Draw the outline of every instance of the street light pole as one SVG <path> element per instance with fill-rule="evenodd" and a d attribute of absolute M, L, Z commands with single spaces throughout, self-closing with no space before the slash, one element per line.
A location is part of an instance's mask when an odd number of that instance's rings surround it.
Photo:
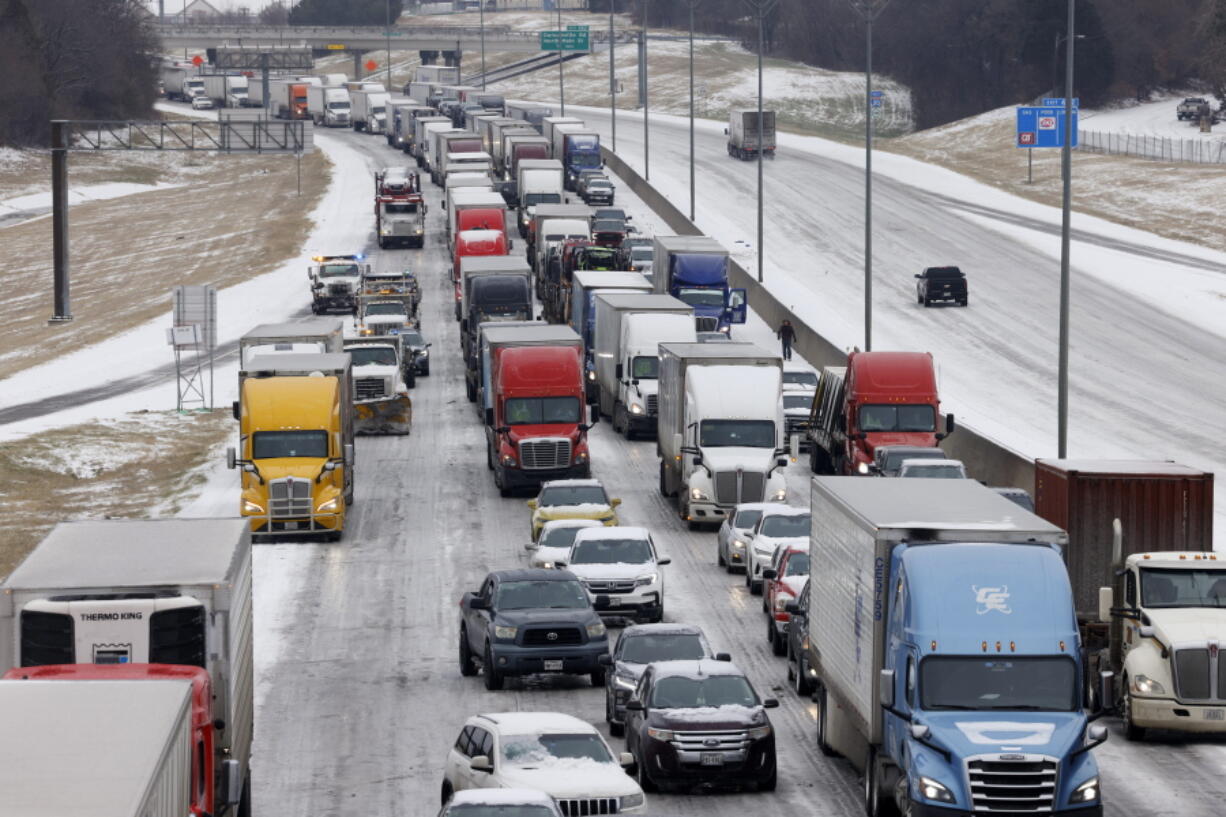
<path fill-rule="evenodd" d="M 765 254 L 764 231 L 763 139 L 763 63 L 764 41 L 764 18 L 778 0 L 744 0 L 757 14 L 758 32 L 758 49 L 757 69 L 758 73 L 757 126 L 758 139 L 757 166 L 757 279 L 760 284 L 764 279 L 764 258 Z"/>
<path fill-rule="evenodd" d="M 1063 188 L 1060 283 L 1058 375 L 1058 457 L 1062 459 L 1067 457 L 1068 408 L 1069 301 L 1070 295 L 1070 237 L 1071 215 L 1071 157 L 1073 105 L 1075 0 L 1067 0 L 1067 20 L 1063 143 L 1062 148 L 1062 166 Z"/>
<path fill-rule="evenodd" d="M 481 60 L 481 86 L 484 91 L 486 88 L 486 59 L 485 48 L 484 25 L 484 16 L 485 0 L 479 0 L 479 18 L 480 38 Z"/>
<path fill-rule="evenodd" d="M 559 48 L 558 55 L 559 77 L 560 111 L 560 116 L 565 116 L 564 74 L 563 71 L 563 56 L 564 52 Z M 562 31 L 561 12 L 561 7 L 559 2 L 557 5 L 557 25 L 559 46 L 561 46 Z"/>
<path fill-rule="evenodd" d="M 615 0 L 609 0 L 609 76 L 611 125 L 612 129 L 612 140 L 611 151 L 616 153 L 616 89 L 614 47 L 614 20 Z"/>
<path fill-rule="evenodd" d="M 642 47 L 640 52 L 642 61 L 641 71 L 644 135 L 644 180 L 649 182 L 649 126 L 648 103 L 647 16 L 648 3 L 644 0 L 642 16 Z"/>
<path fill-rule="evenodd" d="M 691 222 L 695 221 L 695 190 L 696 186 L 695 165 L 695 136 L 694 79 L 694 14 L 696 6 L 700 4 L 703 0 L 685 0 L 689 10 L 689 154 L 690 204 L 689 215 Z"/>
<path fill-rule="evenodd" d="M 391 39 L 390 0 L 386 0 L 385 5 L 385 23 L 386 57 L 387 61 L 386 70 L 386 86 L 388 93 L 392 92 L 391 65 L 390 45 Z"/>

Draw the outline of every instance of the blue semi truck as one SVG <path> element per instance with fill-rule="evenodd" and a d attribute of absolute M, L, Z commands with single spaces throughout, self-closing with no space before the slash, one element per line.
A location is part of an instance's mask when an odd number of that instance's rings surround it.
<path fill-rule="evenodd" d="M 670 294 L 694 308 L 696 331 L 719 331 L 730 334 L 732 325 L 745 323 L 747 310 L 746 290 L 729 286 L 729 258 L 727 250 L 714 239 L 706 236 L 656 236 L 654 240 L 653 263 L 653 284 L 655 293 Z"/>
<path fill-rule="evenodd" d="M 824 567 L 810 576 L 809 641 L 803 668 L 815 683 L 818 708 L 817 744 L 824 753 L 843 755 L 864 772 L 867 814 L 885 813 L 891 799 L 905 815 L 953 817 L 984 813 L 1037 813 L 1101 817 L 1102 793 L 1093 748 L 1106 739 L 1106 727 L 1091 722 L 1102 712 L 1089 710 L 1091 700 L 1109 700 L 1110 672 L 1091 679 L 1083 658 L 1072 592 L 1061 552 L 1068 539 L 1063 531 L 972 480 L 870 479 L 858 477 L 813 477 L 811 553 Z"/>

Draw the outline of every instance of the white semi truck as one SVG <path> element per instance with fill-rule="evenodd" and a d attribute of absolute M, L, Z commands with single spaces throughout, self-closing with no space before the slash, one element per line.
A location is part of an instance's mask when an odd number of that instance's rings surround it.
<path fill-rule="evenodd" d="M 307 110 L 315 124 L 330 127 L 349 127 L 351 122 L 351 106 L 349 94 L 344 88 L 335 86 L 312 86 L 307 87 Z"/>
<path fill-rule="evenodd" d="M 659 411 L 657 448 L 660 458 L 660 490 L 663 495 L 676 498 L 678 513 L 692 527 L 721 524 L 738 503 L 787 500 L 786 480 L 783 471 L 788 462 L 782 408 L 782 359 L 749 343 L 728 343 L 661 344 L 658 390 Z"/>
<path fill-rule="evenodd" d="M 526 237 L 537 205 L 542 204 L 562 205 L 563 201 L 563 172 L 561 162 L 553 159 L 521 159 L 516 167 L 516 191 L 518 203 L 518 229 L 521 237 Z"/>
<path fill-rule="evenodd" d="M 231 108 L 248 106 L 248 77 L 240 75 L 207 75 L 203 77 L 205 92 L 214 102 L 219 107 L 226 107 Z"/>
<path fill-rule="evenodd" d="M 387 117 L 387 110 L 390 96 L 386 91 L 363 88 L 349 91 L 351 111 L 350 122 L 353 130 L 379 134 L 385 132 Z"/>

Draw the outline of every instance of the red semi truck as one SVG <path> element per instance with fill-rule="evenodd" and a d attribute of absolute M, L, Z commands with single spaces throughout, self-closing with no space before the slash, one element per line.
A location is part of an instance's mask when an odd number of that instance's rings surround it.
<path fill-rule="evenodd" d="M 489 463 L 501 494 L 507 496 L 516 488 L 536 486 L 547 480 L 590 477 L 590 458 L 587 442 L 588 425 L 582 369 L 581 338 L 567 327 L 509 327 L 486 330 L 482 364 L 485 371 L 485 421 Z"/>
<path fill-rule="evenodd" d="M 461 259 L 470 256 L 504 256 L 508 254 L 508 244 L 504 230 L 492 229 L 461 230 L 456 235 L 453 259 L 453 280 L 455 287 L 455 304 L 462 302 Z"/>
<path fill-rule="evenodd" d="M 953 414 L 946 416 L 944 431 L 938 431 L 940 407 L 932 354 L 913 352 L 866 352 L 852 351 L 845 367 L 824 367 L 810 412 L 810 426 L 806 436 L 811 443 L 811 467 L 813 472 L 849 475 L 870 473 L 876 447 L 901 445 L 932 447 L 954 430 Z"/>

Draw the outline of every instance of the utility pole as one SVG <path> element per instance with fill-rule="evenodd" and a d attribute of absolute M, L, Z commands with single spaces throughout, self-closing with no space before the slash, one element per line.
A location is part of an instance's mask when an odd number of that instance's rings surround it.
<path fill-rule="evenodd" d="M 565 116 L 564 76 L 563 75 L 563 51 L 559 48 L 558 55 L 559 77 L 560 109 L 560 116 Z M 557 4 L 557 25 L 559 45 L 561 45 L 562 30 L 561 13 L 561 4 Z"/>
<path fill-rule="evenodd" d="M 1063 194 L 1062 213 L 1059 325 L 1058 379 L 1058 457 L 1062 459 L 1067 457 L 1068 415 L 1068 378 L 1069 334 L 1071 191 L 1071 157 L 1073 108 L 1075 19 L 1075 0 L 1067 0 L 1067 17 L 1064 119 L 1062 155 Z"/>
<path fill-rule="evenodd" d="M 614 20 L 615 0 L 609 0 L 609 67 L 610 105 L 612 136 L 611 151 L 616 154 L 616 95 L 617 91 L 615 78 L 614 39 Z"/>
<path fill-rule="evenodd" d="M 480 37 L 481 59 L 481 86 L 484 91 L 486 88 L 486 65 L 484 19 L 485 0 L 479 0 L 479 19 Z"/>
<path fill-rule="evenodd" d="M 764 129 L 763 124 L 763 63 L 764 41 L 764 18 L 779 0 L 744 0 L 756 14 L 758 27 L 758 52 L 757 69 L 758 73 L 757 108 L 758 149 L 757 154 L 757 281 L 762 284 L 764 277 L 764 258 L 765 254 L 764 233 L 764 199 L 763 166 L 764 154 L 762 142 Z"/>
<path fill-rule="evenodd" d="M 703 0 L 685 0 L 689 10 L 689 154 L 690 202 L 689 217 L 691 222 L 695 221 L 695 190 L 696 186 L 695 165 L 695 126 L 694 119 L 695 115 L 694 100 L 694 15 L 695 9 Z"/>
<path fill-rule="evenodd" d="M 890 0 L 849 0 L 852 6 L 866 21 L 865 153 L 865 205 L 864 294 L 864 351 L 871 351 L 872 347 L 872 144 L 873 129 L 872 122 L 872 23 L 888 4 Z"/>
<path fill-rule="evenodd" d="M 385 17 L 386 25 L 385 29 L 386 49 L 386 88 L 389 93 L 393 92 L 392 86 L 391 69 L 391 30 L 390 7 L 390 0 L 385 0 Z"/>
<path fill-rule="evenodd" d="M 648 5 L 647 0 L 643 0 L 642 13 L 641 46 L 640 50 L 641 68 L 641 89 L 643 113 L 644 137 L 644 181 L 649 181 L 649 124 L 648 101 L 647 19 L 647 11 Z"/>

